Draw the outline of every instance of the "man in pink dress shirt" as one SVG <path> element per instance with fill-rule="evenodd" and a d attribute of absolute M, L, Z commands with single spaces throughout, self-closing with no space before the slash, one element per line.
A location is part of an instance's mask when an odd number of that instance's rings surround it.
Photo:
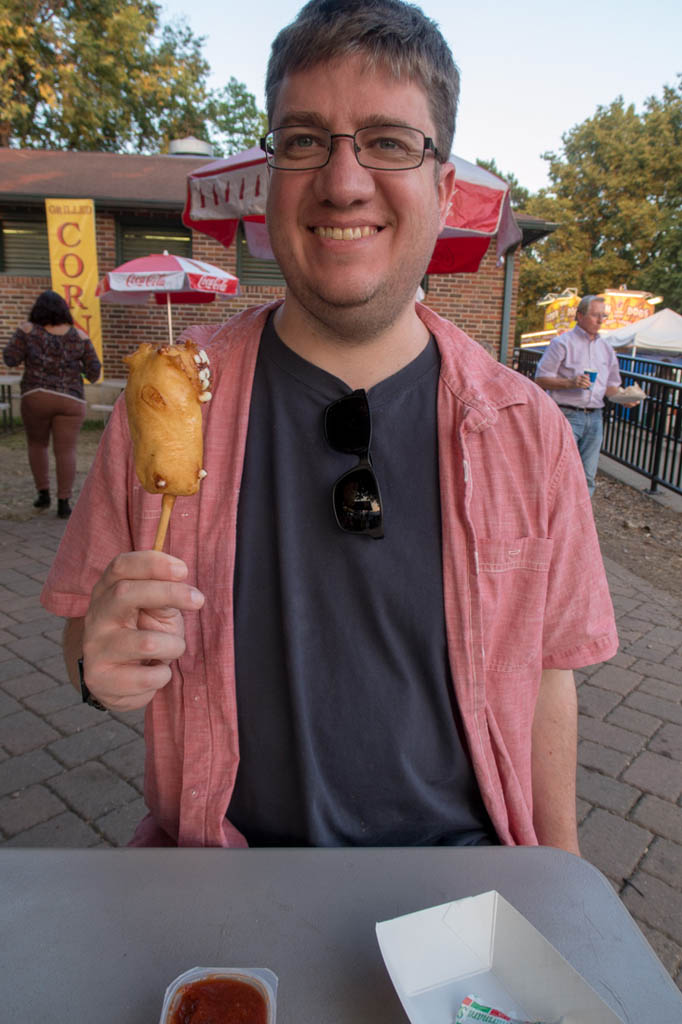
<path fill-rule="evenodd" d="M 544 843 L 578 853 L 575 795 L 577 706 L 572 669 L 610 658 L 618 643 L 584 476 L 567 423 L 535 385 L 496 362 L 462 332 L 414 300 L 453 195 L 456 174 L 450 160 L 459 77 L 442 35 L 416 7 L 394 0 L 312 0 L 275 41 L 266 79 L 270 132 L 263 142 L 271 171 L 267 216 L 272 245 L 287 282 L 285 301 L 189 332 L 210 354 L 213 397 L 204 410 L 205 476 L 198 496 L 178 499 L 169 528 L 168 553 L 150 550 L 160 510 L 160 496 L 145 493 L 136 479 L 124 406 L 116 407 L 42 596 L 47 608 L 66 617 L 65 656 L 71 679 L 86 700 L 120 711 L 146 707 L 145 798 L 150 811 L 133 841 L 142 844 L 221 845 Z"/>
<path fill-rule="evenodd" d="M 538 385 L 549 393 L 559 406 L 571 425 L 583 465 L 590 495 L 594 492 L 596 475 L 603 434 L 603 418 L 604 398 L 619 392 L 622 384 L 616 355 L 613 347 L 599 336 L 599 330 L 606 316 L 604 298 L 588 294 L 580 300 L 576 313 L 577 326 L 553 339 L 538 363 L 535 379 Z M 596 371 L 596 380 L 592 380 L 587 370 Z"/>

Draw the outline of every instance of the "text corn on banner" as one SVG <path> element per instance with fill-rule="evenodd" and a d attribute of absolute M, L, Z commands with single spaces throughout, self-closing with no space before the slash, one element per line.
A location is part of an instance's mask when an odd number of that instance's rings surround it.
<path fill-rule="evenodd" d="M 76 325 L 88 334 L 102 362 L 102 336 L 99 298 L 94 297 L 99 278 L 95 232 L 95 215 L 94 202 L 89 199 L 45 199 L 49 248 L 52 289 L 63 297 L 67 303 Z"/>

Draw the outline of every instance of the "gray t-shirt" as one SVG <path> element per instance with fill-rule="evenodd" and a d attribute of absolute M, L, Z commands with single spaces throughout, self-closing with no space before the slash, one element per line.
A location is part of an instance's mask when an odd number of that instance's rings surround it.
<path fill-rule="evenodd" d="M 412 363 L 368 391 L 373 429 L 371 456 L 383 499 L 385 537 L 379 540 L 341 532 L 334 518 L 331 493 L 335 480 L 359 459 L 333 450 L 324 439 L 323 421 L 325 406 L 351 392 L 345 383 L 298 356 L 278 338 L 270 321 L 264 330 L 255 375 L 238 515 L 235 596 L 237 702 L 241 758 L 228 816 L 252 845 L 341 846 L 468 844 L 496 840 L 462 742 L 446 647 L 443 600 L 436 410 L 439 355 L 434 338 Z"/>

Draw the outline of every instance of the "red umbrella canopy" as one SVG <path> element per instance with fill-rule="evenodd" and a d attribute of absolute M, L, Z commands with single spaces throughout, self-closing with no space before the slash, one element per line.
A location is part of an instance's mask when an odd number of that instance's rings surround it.
<path fill-rule="evenodd" d="M 227 247 L 232 243 L 240 220 L 243 224 L 249 251 L 258 258 L 273 258 L 264 217 L 268 185 L 268 175 L 265 155 L 261 149 L 253 148 L 236 155 L 204 165 L 188 175 L 186 203 L 182 218 L 185 225 L 217 239 Z M 453 155 L 450 159 L 456 170 L 456 189 L 446 224 L 437 241 L 427 273 L 476 272 L 494 236 L 497 240 L 497 258 L 500 263 L 506 251 L 520 242 L 522 235 L 511 209 L 508 183 L 480 167 Z"/>
<path fill-rule="evenodd" d="M 106 273 L 99 283 L 96 292 L 101 301 L 128 304 L 143 304 L 152 293 L 158 303 L 197 303 L 214 301 L 217 296 L 224 297 L 238 294 L 239 282 L 235 276 L 215 266 L 195 259 L 164 253 L 146 256 L 129 261 Z"/>

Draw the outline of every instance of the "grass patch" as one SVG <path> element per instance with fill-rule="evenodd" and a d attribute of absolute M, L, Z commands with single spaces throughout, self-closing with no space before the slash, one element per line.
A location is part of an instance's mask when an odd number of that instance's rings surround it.
<path fill-rule="evenodd" d="M 86 419 L 82 425 L 81 430 L 90 431 L 103 431 L 105 424 L 104 419 Z M 12 430 L 11 432 L 8 426 L 8 430 L 0 431 L 0 439 L 8 435 L 13 431 L 23 433 L 23 421 L 17 417 L 13 417 L 12 422 Z"/>

